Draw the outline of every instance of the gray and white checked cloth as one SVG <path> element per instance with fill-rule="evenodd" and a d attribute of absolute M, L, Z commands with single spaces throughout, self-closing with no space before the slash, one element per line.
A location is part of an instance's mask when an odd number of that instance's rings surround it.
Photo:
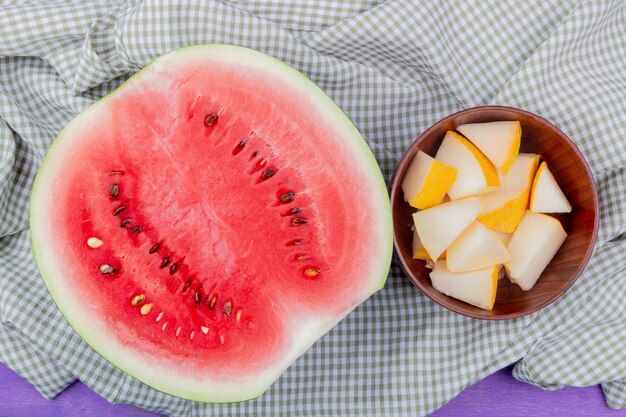
<path fill-rule="evenodd" d="M 611 408 L 626 406 L 626 1 L 425 1 L 392 0 L 112 1 L 57 1 L 1 2 L 0 19 L 0 360 L 22 375 L 49 399 L 77 378 L 110 401 L 128 403 L 175 416 L 279 416 L 411 416 L 427 414 L 455 396 L 463 388 L 516 360 L 515 378 L 549 389 L 601 383 Z M 122 373 L 87 346 L 64 320 L 40 279 L 29 243 L 28 204 L 33 177 L 59 130 L 82 110 L 111 91 L 152 59 L 177 47 L 203 43 L 241 44 L 273 55 L 306 74 L 335 100 L 365 136 L 388 182 L 403 151 L 416 136 L 437 120 L 459 109 L 488 103 L 521 107 L 549 119 L 573 139 L 591 166 L 598 187 L 601 215 L 597 246 L 587 268 L 574 286 L 555 304 L 528 317 L 502 322 L 477 321 L 445 311 L 412 287 L 394 261 L 386 287 L 366 301 L 297 360 L 261 398 L 236 404 L 195 403 L 163 394 Z"/>

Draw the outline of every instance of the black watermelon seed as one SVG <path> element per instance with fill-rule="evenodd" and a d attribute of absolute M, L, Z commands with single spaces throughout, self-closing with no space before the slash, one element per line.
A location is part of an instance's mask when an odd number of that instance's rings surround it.
<path fill-rule="evenodd" d="M 188 279 L 190 280 L 187 280 L 182 289 L 182 293 L 185 293 L 186 291 L 190 286 L 192 282 L 192 279 Z"/>
<path fill-rule="evenodd" d="M 118 215 L 124 211 L 126 207 L 125 205 L 122 205 L 118 207 L 113 211 L 113 216 L 117 216 Z"/>
<path fill-rule="evenodd" d="M 133 228 L 133 232 L 136 234 L 138 234 L 142 231 L 142 227 L 138 225 Z"/>
<path fill-rule="evenodd" d="M 297 226 L 303 225 L 308 223 L 308 220 L 307 220 L 303 218 L 293 218 L 292 221 L 292 225 Z"/>
<path fill-rule="evenodd" d="M 117 198 L 119 194 L 119 188 L 118 184 L 113 183 L 112 185 L 111 183 L 109 190 L 109 194 L 113 199 L 117 199 Z"/>
<path fill-rule="evenodd" d="M 262 178 L 263 180 L 267 180 L 275 175 L 276 171 L 277 170 L 273 167 L 270 167 L 262 173 Z"/>
<path fill-rule="evenodd" d="M 171 276 L 172 275 L 178 270 L 178 265 L 177 263 L 173 263 L 170 267 L 170 268 L 169 272 Z"/>
<path fill-rule="evenodd" d="M 212 126 L 217 122 L 219 117 L 218 114 L 214 113 L 210 113 L 212 114 L 207 115 L 204 122 L 206 126 L 210 127 L 211 126 Z"/>
<path fill-rule="evenodd" d="M 157 243 L 150 248 L 148 253 L 151 254 L 153 254 L 158 251 L 160 245 L 161 244 Z"/>
<path fill-rule="evenodd" d="M 120 224 L 121 229 L 122 228 L 125 228 L 127 225 L 131 223 L 131 218 L 125 218 Z"/>
<path fill-rule="evenodd" d="M 166 267 L 170 264 L 170 257 L 168 256 L 164 258 L 160 266 L 160 269 L 162 269 Z"/>
<path fill-rule="evenodd" d="M 224 304 L 223 311 L 226 316 L 230 316 L 232 313 L 232 303 L 229 301 L 228 301 Z"/>
<path fill-rule="evenodd" d="M 301 212 L 302 210 L 302 208 L 296 207 L 297 208 L 292 208 L 289 212 L 290 215 L 294 215 Z"/>
<path fill-rule="evenodd" d="M 281 203 L 286 204 L 294 200 L 295 198 L 295 194 L 292 192 L 286 192 L 280 196 L 280 199 Z"/>

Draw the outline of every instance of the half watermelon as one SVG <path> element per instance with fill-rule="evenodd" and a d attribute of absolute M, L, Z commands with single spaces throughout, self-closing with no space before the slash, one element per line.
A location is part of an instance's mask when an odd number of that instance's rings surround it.
<path fill-rule="evenodd" d="M 47 287 L 67 320 L 88 344 L 117 367 L 158 390 L 188 399 L 216 402 L 242 401 L 261 395 L 298 356 L 356 306 L 385 284 L 392 252 L 391 219 L 386 187 L 374 157 L 356 128 L 331 99 L 299 72 L 267 55 L 241 47 L 211 45 L 184 48 L 162 56 L 132 77 L 121 87 L 80 114 L 58 135 L 37 175 L 31 199 L 30 228 L 36 262 Z"/>

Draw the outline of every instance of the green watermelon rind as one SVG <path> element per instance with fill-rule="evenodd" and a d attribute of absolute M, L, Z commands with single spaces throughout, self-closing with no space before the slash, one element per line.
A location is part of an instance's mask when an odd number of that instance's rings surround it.
<path fill-rule="evenodd" d="M 384 287 L 390 267 L 393 249 L 391 210 L 385 183 L 376 160 L 367 144 L 347 115 L 316 85 L 304 75 L 281 61 L 258 51 L 238 46 L 213 44 L 192 46 L 179 49 L 158 58 L 133 75 L 127 82 L 83 111 L 62 130 L 50 148 L 33 184 L 30 207 L 30 222 L 31 242 L 35 259 L 44 282 L 64 317 L 76 332 L 97 352 L 121 370 L 160 391 L 187 399 L 206 402 L 220 402 L 241 401 L 255 398 L 263 394 L 291 363 L 305 352 L 322 336 L 358 305 L 351 306 L 343 313 L 327 323 L 320 324 L 316 332 L 302 335 L 301 349 L 290 353 L 283 364 L 263 380 L 245 387 L 235 387 L 237 392 L 204 392 L 193 386 L 185 386 L 184 381 L 163 382 L 157 374 L 149 376 L 133 367 L 133 358 L 125 358 L 126 351 L 113 352 L 106 336 L 98 335 L 79 314 L 74 314 L 69 307 L 73 300 L 66 299 L 57 283 L 63 278 L 55 275 L 55 261 L 42 246 L 47 229 L 47 211 L 50 206 L 51 173 L 55 173 L 55 163 L 61 163 L 64 158 L 54 158 L 56 154 L 63 155 L 64 147 L 69 145 L 68 133 L 80 128 L 80 124 L 87 121 L 98 108 L 143 77 L 149 77 L 153 71 L 158 71 L 162 64 L 174 59 L 193 59 L 203 54 L 238 54 L 255 61 L 255 65 L 262 61 L 269 71 L 280 71 L 295 81 L 302 92 L 317 100 L 320 107 L 324 107 L 347 132 L 346 138 L 352 137 L 356 155 L 361 159 L 353 162 L 367 170 L 370 177 L 378 186 L 370 190 L 370 195 L 375 195 L 371 202 L 379 204 L 377 210 L 380 214 L 378 235 L 386 250 L 382 253 L 358 254 L 362 256 L 375 256 L 379 261 L 375 264 L 379 267 L 371 273 L 370 284 L 359 303 Z"/>

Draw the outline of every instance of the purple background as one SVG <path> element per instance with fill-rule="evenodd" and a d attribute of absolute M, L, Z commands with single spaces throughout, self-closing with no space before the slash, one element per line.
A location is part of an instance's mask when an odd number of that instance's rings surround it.
<path fill-rule="evenodd" d="M 558 391 L 545 391 L 533 386 L 514 380 L 511 375 L 510 366 L 469 387 L 441 409 L 432 414 L 433 417 L 471 416 L 492 417 L 516 417 L 541 416 L 550 417 L 563 416 L 626 417 L 626 409 L 617 411 L 607 407 L 600 387 L 576 388 L 569 387 Z M 79 382 L 75 383 L 58 396 L 55 400 L 49 401 L 40 396 L 37 391 L 24 380 L 5 366 L 0 363 L 0 415 L 10 417 L 61 417 L 84 417 L 107 416 L 126 417 L 133 416 L 150 417 L 158 415 L 128 405 L 112 405 Z"/>

